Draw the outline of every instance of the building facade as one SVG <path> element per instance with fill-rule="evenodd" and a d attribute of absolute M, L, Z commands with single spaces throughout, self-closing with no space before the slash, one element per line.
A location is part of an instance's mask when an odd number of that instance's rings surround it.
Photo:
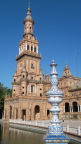
<path fill-rule="evenodd" d="M 59 105 L 61 109 L 60 116 L 61 118 L 68 119 L 74 119 L 76 118 L 81 119 L 81 95 L 80 88 L 81 90 L 81 85 L 79 85 L 79 89 L 77 89 L 78 82 L 79 83 L 81 83 L 81 78 L 75 77 L 73 76 L 67 64 L 66 63 L 66 67 L 65 65 L 63 76 L 59 79 L 59 85 L 58 85 L 60 89 L 64 92 L 63 100 L 61 104 Z"/>
<path fill-rule="evenodd" d="M 31 12 L 30 8 L 28 8 L 27 13 L 27 15 L 24 21 L 24 31 L 23 38 L 19 44 L 19 54 L 16 58 L 17 64 L 17 68 L 14 75 L 13 74 L 12 91 L 12 97 L 7 96 L 5 97 L 4 108 L 4 119 L 8 121 L 10 120 L 8 119 L 14 119 L 33 120 L 46 120 L 51 118 L 51 114 L 50 114 L 49 110 L 51 106 L 47 101 L 46 95 L 45 94 L 50 88 L 51 87 L 50 82 L 50 78 L 48 74 L 47 74 L 44 76 L 40 67 L 40 60 L 42 56 L 38 54 L 38 40 L 35 38 L 34 33 L 34 21 L 32 17 L 31 16 Z M 68 69 L 68 65 L 66 65 L 62 78 L 59 79 L 59 83 L 58 87 L 64 92 L 63 102 L 59 105 L 61 110 L 60 114 L 60 118 L 75 118 L 75 117 L 79 118 L 81 117 L 77 115 L 81 113 L 81 106 L 80 102 L 81 94 L 78 98 L 76 94 L 76 98 L 73 93 L 76 93 L 72 90 L 72 87 L 80 81 L 80 78 L 79 78 L 72 76 L 72 75 L 69 68 Z M 78 94 L 80 93 L 79 91 Z M 74 115 L 73 113 L 74 111 Z"/>

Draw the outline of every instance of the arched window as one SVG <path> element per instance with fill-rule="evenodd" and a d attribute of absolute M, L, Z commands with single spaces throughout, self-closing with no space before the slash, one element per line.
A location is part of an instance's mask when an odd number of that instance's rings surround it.
<path fill-rule="evenodd" d="M 34 64 L 32 62 L 31 67 L 32 68 L 34 68 Z"/>
<path fill-rule="evenodd" d="M 34 52 L 36 52 L 36 46 L 34 49 Z"/>
<path fill-rule="evenodd" d="M 14 82 L 16 82 L 16 79 L 14 79 Z"/>
<path fill-rule="evenodd" d="M 65 103 L 65 112 L 70 112 L 69 103 L 67 103 L 69 102 Z"/>
<path fill-rule="evenodd" d="M 42 81 L 42 78 L 40 78 L 40 81 Z"/>
<path fill-rule="evenodd" d="M 31 26 L 30 28 L 30 33 L 31 31 Z"/>
<path fill-rule="evenodd" d="M 78 112 L 78 107 L 77 102 L 73 102 L 73 112 Z"/>
<path fill-rule="evenodd" d="M 42 97 L 42 93 L 40 93 L 40 97 Z"/>
<path fill-rule="evenodd" d="M 27 47 L 27 50 L 29 50 L 29 44 Z"/>
<path fill-rule="evenodd" d="M 40 108 L 37 104 L 35 107 L 35 120 L 40 120 Z"/>
<path fill-rule="evenodd" d="M 26 120 L 26 110 L 24 110 L 26 109 L 22 110 L 22 120 Z"/>
<path fill-rule="evenodd" d="M 31 80 L 33 80 L 33 77 L 31 77 Z"/>
<path fill-rule="evenodd" d="M 33 94 L 34 90 L 34 85 L 31 85 L 31 91 Z"/>
<path fill-rule="evenodd" d="M 47 110 L 47 118 L 50 119 L 50 112 L 51 111 Z"/>

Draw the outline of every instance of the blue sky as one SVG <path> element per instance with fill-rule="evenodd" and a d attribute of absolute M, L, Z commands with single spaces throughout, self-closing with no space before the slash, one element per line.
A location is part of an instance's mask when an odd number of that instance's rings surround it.
<path fill-rule="evenodd" d="M 62 76 L 63 70 L 67 61 L 73 75 L 81 77 L 81 0 L 31 0 L 31 4 L 32 16 L 34 20 L 35 23 L 34 28 L 34 33 L 37 38 L 39 42 L 39 55 L 41 52 L 42 56 L 41 65 L 43 73 L 45 74 L 47 72 L 50 74 L 51 69 L 50 64 L 53 59 L 55 60 L 58 65 L 57 70 L 59 74 L 58 78 Z M 24 29 L 23 20 L 24 20 L 26 16 L 26 12 L 28 5 L 28 0 L 0 0 L 0 82 L 7 86 L 11 88 L 12 78 L 13 75 L 16 68 L 16 63 L 15 59 L 18 54 L 18 47 L 19 43 L 23 36 Z"/>

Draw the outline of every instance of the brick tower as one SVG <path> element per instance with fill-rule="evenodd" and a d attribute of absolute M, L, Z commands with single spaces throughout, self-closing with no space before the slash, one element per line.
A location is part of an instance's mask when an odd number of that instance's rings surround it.
<path fill-rule="evenodd" d="M 27 15 L 24 21 L 24 30 L 23 39 L 20 41 L 19 46 L 19 54 L 16 58 L 17 64 L 17 68 L 14 75 L 13 74 L 12 91 L 12 97 L 10 98 L 7 97 L 5 100 L 4 117 L 7 119 L 14 119 L 33 120 L 41 120 L 50 118 L 49 112 L 49 108 L 50 106 L 47 102 L 46 95 L 45 97 L 45 93 L 50 87 L 50 79 L 48 74 L 46 74 L 45 78 L 40 67 L 40 63 L 41 55 L 38 54 L 38 40 L 35 38 L 34 33 L 34 21 L 32 17 L 31 16 L 31 10 L 28 6 Z"/>

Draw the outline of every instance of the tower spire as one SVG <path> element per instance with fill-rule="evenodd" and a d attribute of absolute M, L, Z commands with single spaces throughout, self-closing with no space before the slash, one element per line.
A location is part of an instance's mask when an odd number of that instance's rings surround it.
<path fill-rule="evenodd" d="M 28 4 L 27 15 L 31 15 L 30 3 L 30 0 L 28 2 Z"/>
<path fill-rule="evenodd" d="M 66 59 L 65 69 L 68 69 L 68 63 Z"/>
<path fill-rule="evenodd" d="M 30 4 L 30 0 L 28 0 L 28 4 L 27 15 L 24 21 L 24 25 L 25 23 L 26 22 L 30 22 L 28 21 L 32 22 L 33 25 L 34 23 L 32 16 L 31 18 L 31 13 Z"/>
<path fill-rule="evenodd" d="M 28 9 L 30 9 L 30 0 L 28 2 Z"/>

